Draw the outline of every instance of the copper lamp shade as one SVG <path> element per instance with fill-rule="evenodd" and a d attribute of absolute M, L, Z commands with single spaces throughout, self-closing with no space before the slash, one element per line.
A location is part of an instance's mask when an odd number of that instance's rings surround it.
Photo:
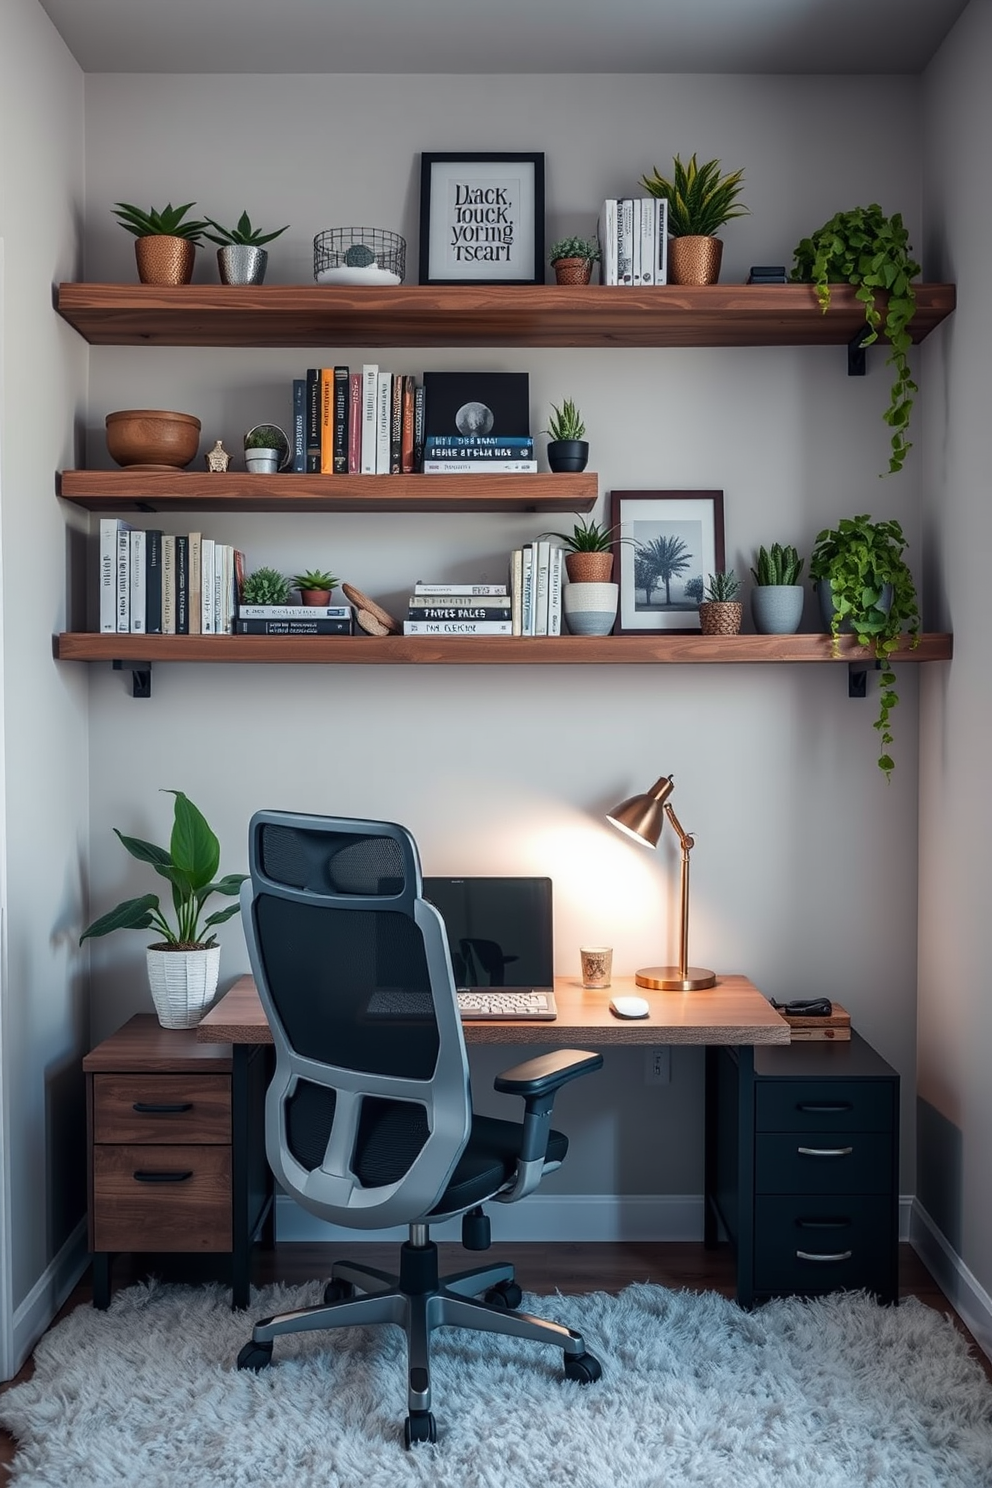
<path fill-rule="evenodd" d="M 694 845 L 694 838 L 683 830 L 669 802 L 674 786 L 672 776 L 663 776 L 645 793 L 627 799 L 607 814 L 607 819 L 620 830 L 645 845 L 655 847 L 659 841 L 666 817 L 679 839 L 681 851 L 680 898 L 680 960 L 678 966 L 663 966 L 643 968 L 637 971 L 635 978 L 637 985 L 656 990 L 692 991 L 714 986 L 716 981 L 715 973 L 707 969 L 688 966 L 689 853 Z"/>

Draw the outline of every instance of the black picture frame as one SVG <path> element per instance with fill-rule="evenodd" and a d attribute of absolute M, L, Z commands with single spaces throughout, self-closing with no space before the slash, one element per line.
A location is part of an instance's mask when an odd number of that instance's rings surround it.
<path fill-rule="evenodd" d="M 426 152 L 421 155 L 420 250 L 419 277 L 420 285 L 497 284 L 515 285 L 544 284 L 544 246 L 545 158 L 543 152 Z"/>
<path fill-rule="evenodd" d="M 690 634 L 699 632 L 698 602 L 702 595 L 694 581 L 705 581 L 725 567 L 723 492 L 714 490 L 615 490 L 611 492 L 610 523 L 613 531 L 614 575 L 620 587 L 615 634 Z M 659 575 L 651 587 L 637 584 L 640 551 L 660 539 L 674 540 L 682 545 L 674 567 L 670 565 L 666 580 Z M 665 597 L 658 595 L 664 583 Z M 691 585 L 687 595 L 684 586 Z"/>

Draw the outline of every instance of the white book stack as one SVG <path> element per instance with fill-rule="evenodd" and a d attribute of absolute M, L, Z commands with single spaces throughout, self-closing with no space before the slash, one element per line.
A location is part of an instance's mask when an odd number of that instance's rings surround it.
<path fill-rule="evenodd" d="M 603 284 L 640 287 L 667 284 L 668 201 L 664 198 L 644 197 L 629 199 L 606 199 L 599 217 L 598 234 L 601 252 L 601 280 Z"/>

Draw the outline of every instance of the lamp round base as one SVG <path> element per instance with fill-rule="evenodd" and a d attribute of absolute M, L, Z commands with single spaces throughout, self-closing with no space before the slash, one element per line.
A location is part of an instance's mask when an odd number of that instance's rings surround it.
<path fill-rule="evenodd" d="M 687 967 L 685 976 L 681 976 L 681 969 L 677 966 L 656 966 L 639 969 L 636 973 L 635 982 L 639 986 L 654 990 L 693 991 L 713 987 L 716 983 L 716 974 L 710 970 L 691 966 Z"/>

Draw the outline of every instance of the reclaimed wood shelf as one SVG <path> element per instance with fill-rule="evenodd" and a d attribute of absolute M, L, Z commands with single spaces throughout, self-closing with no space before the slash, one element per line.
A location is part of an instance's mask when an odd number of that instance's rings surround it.
<path fill-rule="evenodd" d="M 365 665 L 594 664 L 627 665 L 778 663 L 874 664 L 874 657 L 851 636 L 840 637 L 837 656 L 832 655 L 831 640 L 827 634 L 710 636 L 691 635 L 526 638 L 510 637 L 227 636 L 174 636 L 68 632 L 54 638 L 57 659 L 93 662 L 119 662 L 128 667 L 159 662 L 179 662 Z M 892 659 L 898 662 L 948 661 L 952 654 L 952 635 L 944 633 L 921 634 L 918 647 L 910 650 L 908 637 Z"/>
<path fill-rule="evenodd" d="M 822 313 L 811 284 L 628 287 L 600 286 L 399 286 L 381 288 L 310 285 L 293 286 L 155 285 L 62 283 L 57 290 L 56 309 L 90 344 L 222 347 L 489 347 L 707 347 L 848 345 L 864 325 L 864 308 L 851 285 L 833 285 L 830 309 Z M 917 306 L 910 333 L 919 342 L 955 308 L 956 294 L 953 284 L 915 284 Z"/>
<path fill-rule="evenodd" d="M 87 510 L 111 513 L 119 511 L 166 512 L 195 510 L 253 512 L 589 512 L 599 496 L 597 474 L 508 474 L 426 475 L 420 474 L 363 476 L 189 472 L 66 470 L 57 479 L 56 490 L 63 498 Z"/>

